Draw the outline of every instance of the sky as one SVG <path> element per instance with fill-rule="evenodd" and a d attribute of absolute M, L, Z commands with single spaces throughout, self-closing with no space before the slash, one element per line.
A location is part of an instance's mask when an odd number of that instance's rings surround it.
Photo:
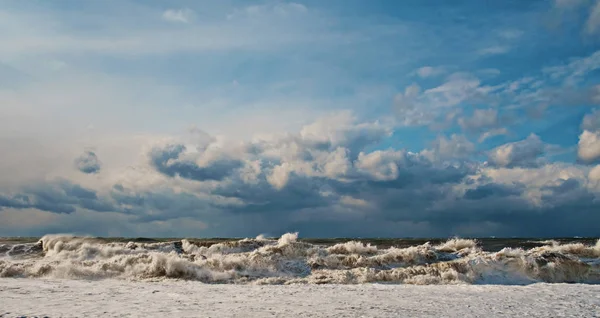
<path fill-rule="evenodd" d="M 191 237 L 243 237 L 298 232 L 305 237 L 446 237 L 450 236 L 505 237 L 600 236 L 600 0 L 406 1 L 309 0 L 287 1 L 159 1 L 109 0 L 108 1 L 0 1 L 0 236 L 35 236 L 50 233 L 69 233 L 102 236 Z"/>

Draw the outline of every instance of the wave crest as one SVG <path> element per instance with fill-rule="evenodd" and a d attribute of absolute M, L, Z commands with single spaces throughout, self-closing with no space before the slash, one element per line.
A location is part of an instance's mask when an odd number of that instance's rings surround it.
<path fill-rule="evenodd" d="M 123 279 L 166 279 L 170 278 L 194 280 L 210 283 L 298 284 L 322 284 L 326 283 L 349 284 L 376 282 L 415 284 L 525 284 L 537 282 L 562 283 L 600 283 L 600 239 L 594 246 L 577 243 L 566 244 L 550 241 L 545 245 L 529 249 L 505 248 L 496 253 L 483 251 L 476 240 L 454 238 L 437 245 L 426 243 L 405 248 L 393 247 L 380 249 L 376 246 L 358 241 L 353 241 L 327 246 L 306 243 L 298 240 L 298 233 L 288 233 L 276 239 L 261 237 L 208 244 L 186 240 L 167 242 L 118 242 L 108 243 L 98 239 L 65 235 L 46 235 L 36 244 L 0 244 L 0 277 L 50 277 L 74 279 L 118 278 Z"/>

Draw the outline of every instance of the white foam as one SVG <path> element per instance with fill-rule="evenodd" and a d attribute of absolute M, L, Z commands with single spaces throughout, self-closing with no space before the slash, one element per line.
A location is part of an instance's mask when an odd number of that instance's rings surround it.
<path fill-rule="evenodd" d="M 199 246 L 188 240 L 156 243 L 108 243 L 88 237 L 75 237 L 67 235 L 46 235 L 40 241 L 40 245 L 30 244 L 10 247 L 2 246 L 4 250 L 18 251 L 0 258 L 0 277 L 32 277 L 82 279 L 112 278 L 129 280 L 164 279 L 181 279 L 223 283 L 284 284 L 321 284 L 325 283 L 350 284 L 373 282 L 385 282 L 411 284 L 528 284 L 536 282 L 600 283 L 600 241 L 594 245 L 574 244 L 560 244 L 556 242 L 527 250 L 506 248 L 496 253 L 485 252 L 473 240 L 454 238 L 435 246 L 428 243 L 404 248 L 393 247 L 384 249 L 357 241 L 352 241 L 327 247 L 306 243 L 298 240 L 298 233 L 287 233 L 277 240 L 267 239 L 263 237 Z"/>
<path fill-rule="evenodd" d="M 380 284 L 348 285 L 245 286 L 226 284 L 204 284 L 190 281 L 172 280 L 157 282 L 135 282 L 111 279 L 98 281 L 13 279 L 1 278 L 0 283 L 0 316 L 11 317 L 22 316 L 35 317 L 165 317 L 169 316 L 190 317 L 400 317 L 598 317 L 600 286 L 553 284 L 536 284 L 528 286 L 442 286 L 384 285 Z M 270 284 L 277 281 L 272 278 Z"/>

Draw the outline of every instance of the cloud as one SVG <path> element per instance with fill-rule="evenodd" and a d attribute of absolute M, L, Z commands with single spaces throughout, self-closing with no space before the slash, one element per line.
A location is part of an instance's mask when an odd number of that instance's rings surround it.
<path fill-rule="evenodd" d="M 512 196 L 519 196 L 522 192 L 522 188 L 518 187 L 505 185 L 492 183 L 488 183 L 479 186 L 475 188 L 466 190 L 464 197 L 467 200 L 477 200 L 488 199 L 492 197 L 496 197 L 501 198 Z"/>
<path fill-rule="evenodd" d="M 585 115 L 582 121 L 581 126 L 582 130 L 595 131 L 600 130 L 600 110 L 595 109 L 592 113 L 588 114 Z"/>
<path fill-rule="evenodd" d="M 587 19 L 585 28 L 587 33 L 592 34 L 593 34 L 597 33 L 600 29 L 600 1 L 596 1 L 596 2 L 592 7 L 590 11 L 588 19 Z"/>
<path fill-rule="evenodd" d="M 570 62 L 562 65 L 543 68 L 543 72 L 553 79 L 563 79 L 564 83 L 571 85 L 578 84 L 587 74 L 600 68 L 600 51 L 596 51 L 590 55 L 585 57 L 572 58 Z"/>
<path fill-rule="evenodd" d="M 426 90 L 422 92 L 420 86 L 414 83 L 406 87 L 404 92 L 397 94 L 394 98 L 394 110 L 401 123 L 406 126 L 431 125 L 436 128 L 435 121 L 449 114 L 455 114 L 457 108 L 470 101 L 483 98 L 487 93 L 480 85 L 480 81 L 474 74 L 457 72 L 448 76 L 443 84 Z"/>
<path fill-rule="evenodd" d="M 87 150 L 89 151 L 86 151 L 74 161 L 76 168 L 80 171 L 87 174 L 94 174 L 99 172 L 101 168 L 101 164 L 95 152 Z"/>
<path fill-rule="evenodd" d="M 595 132 L 584 130 L 579 137 L 578 148 L 577 154 L 579 159 L 584 162 L 589 163 L 597 161 L 600 157 L 600 132 Z"/>
<path fill-rule="evenodd" d="M 475 145 L 462 135 L 452 134 L 449 139 L 444 136 L 440 136 L 433 142 L 433 148 L 422 151 L 421 154 L 431 160 L 431 161 L 447 159 L 456 159 L 460 158 L 465 159 L 472 155 L 475 151 Z"/>
<path fill-rule="evenodd" d="M 119 6 L 86 7 L 78 16 L 50 4 L 44 5 L 43 17 L 17 3 L 0 11 L 3 42 L 12 44 L 0 53 L 3 63 L 0 81 L 11 88 L 0 91 L 0 146 L 4 156 L 0 164 L 0 230 L 5 233 L 18 223 L 21 231 L 75 230 L 96 233 L 160 235 L 255 235 L 260 232 L 305 231 L 301 234 L 319 236 L 524 235 L 597 234 L 598 170 L 591 165 L 553 162 L 567 159 L 549 154 L 553 148 L 531 132 L 572 110 L 554 108 L 559 105 L 588 105 L 600 102 L 595 76 L 597 53 L 568 60 L 540 72 L 537 65 L 551 65 L 569 52 L 591 47 L 554 36 L 550 44 L 534 23 L 519 23 L 539 14 L 539 6 L 529 6 L 521 12 L 489 12 L 478 25 L 440 24 L 417 25 L 401 19 L 346 17 L 328 4 L 305 5 L 275 1 L 257 5 L 218 3 L 164 11 L 136 2 L 119 2 Z M 583 119 L 579 156 L 594 163 L 598 126 L 595 112 Z M 510 132 L 520 139 L 482 153 L 474 141 L 493 143 L 489 138 Z M 497 58 L 473 58 L 479 49 L 488 56 L 501 53 L 520 54 L 524 62 L 518 65 L 498 64 Z M 95 152 L 80 152 L 89 143 L 101 149 L 102 165 Z M 93 179 L 73 169 L 73 157 L 80 172 L 100 174 Z M 196 124 L 198 128 L 179 134 L 179 129 Z M 454 6 L 440 6 L 440 11 L 455 10 Z M 554 46 L 569 47 L 568 51 L 552 50 Z M 387 109 L 393 98 L 394 115 Z M 547 112 L 536 112 L 541 104 Z M 89 27 L 82 35 L 80 25 Z M 61 125 L 49 125 L 60 118 Z"/>
<path fill-rule="evenodd" d="M 585 115 L 580 126 L 583 130 L 579 137 L 579 141 L 577 147 L 577 155 L 579 160 L 585 163 L 592 163 L 598 161 L 600 158 L 600 112 L 597 110 L 592 111 L 594 112 Z"/>
<path fill-rule="evenodd" d="M 163 12 L 162 18 L 166 21 L 176 23 L 189 23 L 193 17 L 194 15 L 194 11 L 188 8 L 183 8 L 185 9 L 170 9 Z"/>
<path fill-rule="evenodd" d="M 487 47 L 480 50 L 476 52 L 480 55 L 498 55 L 507 53 L 510 49 L 510 47 L 506 46 L 490 46 L 492 47 Z"/>
<path fill-rule="evenodd" d="M 458 123 L 464 131 L 476 132 L 489 129 L 490 128 L 495 128 L 500 124 L 500 120 L 497 109 L 488 108 L 490 109 L 475 109 L 471 117 L 463 117 L 458 119 Z"/>
<path fill-rule="evenodd" d="M 152 166 L 161 173 L 171 177 L 177 176 L 183 178 L 199 181 L 222 180 L 228 176 L 236 169 L 241 167 L 242 163 L 238 160 L 227 158 L 220 158 L 215 160 L 211 160 L 205 163 L 201 166 L 192 158 L 185 158 L 187 148 L 181 144 L 170 144 L 163 147 L 157 147 L 153 148 L 149 155 Z M 200 155 L 199 159 L 204 158 Z"/>
<path fill-rule="evenodd" d="M 448 77 L 445 83 L 437 87 L 429 89 L 424 92 L 427 102 L 439 107 L 448 107 L 455 106 L 477 95 L 480 84 L 481 83 L 479 79 L 473 75 L 468 73 L 454 73 Z"/>
<path fill-rule="evenodd" d="M 404 92 L 397 94 L 394 98 L 394 105 L 398 111 L 411 110 L 415 107 L 414 103 L 416 99 L 421 91 L 420 86 L 414 83 L 405 88 Z"/>
<path fill-rule="evenodd" d="M 478 142 L 481 143 L 488 139 L 496 136 L 505 135 L 509 134 L 509 132 L 507 128 L 497 128 L 486 132 L 482 133 L 478 139 Z"/>
<path fill-rule="evenodd" d="M 11 195 L 4 195 L 0 194 L 0 208 L 15 208 L 20 209 L 33 208 L 54 213 L 71 213 L 75 212 L 77 208 L 81 208 L 101 212 L 115 211 L 119 209 L 107 201 L 99 198 L 94 190 L 84 188 L 67 180 L 61 179 L 55 181 L 39 183 L 24 187 L 21 192 Z"/>
<path fill-rule="evenodd" d="M 445 69 L 441 67 L 424 66 L 416 70 L 415 72 L 419 77 L 424 78 L 428 78 L 437 76 L 443 74 L 445 71 Z"/>
<path fill-rule="evenodd" d="M 505 144 L 491 150 L 488 155 L 489 162 L 495 166 L 504 167 L 534 167 L 540 164 L 539 163 L 538 159 L 545 151 L 546 147 L 538 135 L 532 134 L 525 139 L 520 141 Z"/>
<path fill-rule="evenodd" d="M 374 144 L 391 135 L 392 131 L 391 126 L 379 121 L 359 123 L 358 120 L 351 112 L 344 111 L 335 113 L 329 116 L 325 116 L 318 119 L 312 124 L 306 125 L 302 128 L 298 136 L 303 143 L 319 146 L 325 146 L 330 149 L 334 149 L 340 146 L 347 148 L 356 155 L 359 151 L 367 146 Z"/>
<path fill-rule="evenodd" d="M 246 235 L 263 232 L 277 233 L 293 230 L 305 230 L 306 235 L 335 236 L 351 233 L 347 229 L 354 229 L 366 235 L 397 236 L 398 228 L 392 229 L 389 224 L 398 224 L 406 235 L 418 235 L 424 231 L 433 235 L 471 234 L 476 235 L 514 235 L 530 233 L 533 227 L 536 235 L 586 233 L 593 231 L 586 223 L 596 220 L 591 211 L 597 208 L 590 200 L 595 194 L 590 182 L 596 179 L 596 173 L 584 167 L 571 165 L 534 164 L 546 148 L 535 134 L 522 141 L 495 148 L 496 165 L 484 165 L 466 157 L 475 147 L 462 135 L 437 138 L 432 151 L 440 158 L 460 158 L 464 160 L 445 161 L 402 149 L 367 150 L 375 139 L 387 137 L 387 129 L 374 122 L 360 122 L 347 115 L 336 115 L 305 126 L 296 133 L 280 135 L 254 140 L 237 148 L 238 143 L 224 144 L 216 138 L 200 134 L 198 149 L 177 142 L 155 147 L 150 152 L 150 169 L 142 174 L 159 181 L 115 183 L 110 189 L 94 190 L 77 185 L 70 181 L 59 181 L 28 186 L 13 194 L 3 193 L 0 202 L 4 209 L 0 214 L 0 219 L 15 216 L 9 211 L 20 210 L 24 213 L 32 209 L 57 213 L 71 213 L 76 221 L 82 213 L 108 212 L 115 221 L 127 219 L 126 224 L 150 229 L 152 224 L 179 224 L 177 220 L 193 220 L 203 235 Z M 221 169 L 214 158 L 231 158 L 237 153 L 235 168 Z M 565 212 L 577 207 L 578 222 L 568 221 Z M 377 131 L 367 143 L 357 136 L 369 131 Z M 493 233 L 476 230 L 485 224 L 494 224 Z M 566 222 L 572 229 L 556 229 L 557 222 Z M 119 173 L 126 181 L 140 176 Z M 349 147 L 353 147 L 357 157 L 351 158 Z M 77 229 L 90 229 L 81 222 Z M 169 226 L 169 233 L 181 233 Z M 119 231 L 132 231 L 126 225 Z M 546 224 L 541 229 L 533 224 Z"/>

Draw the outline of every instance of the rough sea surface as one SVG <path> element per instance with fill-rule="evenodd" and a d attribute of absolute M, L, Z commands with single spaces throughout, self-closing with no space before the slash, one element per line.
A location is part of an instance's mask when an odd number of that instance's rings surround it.
<path fill-rule="evenodd" d="M 53 278 L 87 280 L 110 279 L 133 281 L 186 280 L 205 283 L 271 285 L 298 284 L 347 284 L 380 283 L 430 285 L 453 284 L 478 284 L 525 285 L 535 283 L 571 283 L 600 284 L 600 241 L 595 239 L 529 240 L 508 240 L 492 239 L 478 240 L 454 238 L 446 241 L 432 240 L 373 240 L 369 241 L 327 240 L 299 240 L 296 233 L 288 233 L 277 239 L 258 238 L 235 240 L 178 240 L 170 241 L 103 239 L 62 235 L 47 235 L 36 241 L 6 239 L 0 242 L 0 277 L 45 279 Z"/>

